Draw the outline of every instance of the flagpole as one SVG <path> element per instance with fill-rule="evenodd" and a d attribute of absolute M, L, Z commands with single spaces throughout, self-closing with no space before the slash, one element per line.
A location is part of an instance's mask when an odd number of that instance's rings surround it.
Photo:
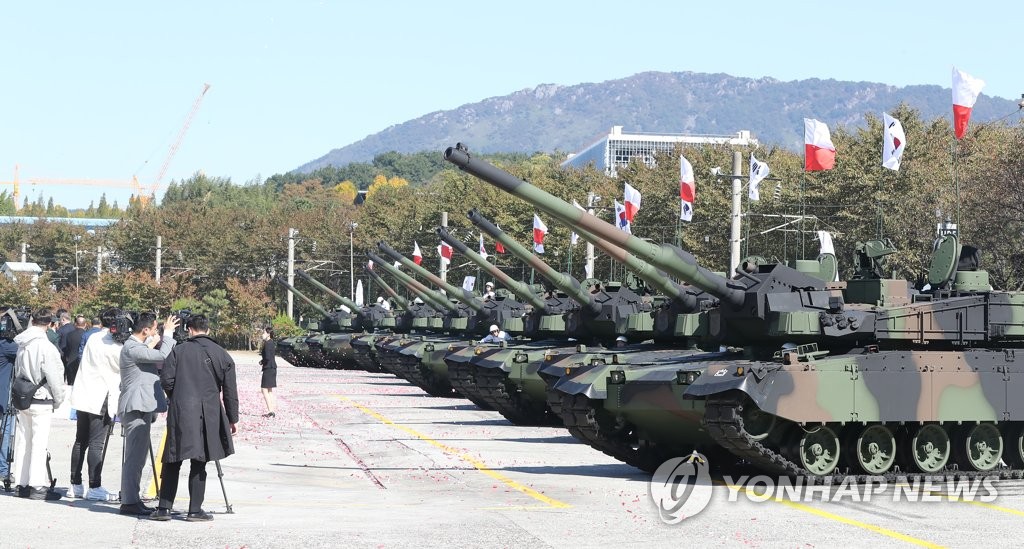
<path fill-rule="evenodd" d="M 800 232 L 800 252 L 801 250 L 800 259 L 806 259 L 805 250 L 805 225 L 806 211 L 805 188 L 804 190 L 807 176 L 806 170 L 802 176 L 800 193 L 801 207 Z"/>

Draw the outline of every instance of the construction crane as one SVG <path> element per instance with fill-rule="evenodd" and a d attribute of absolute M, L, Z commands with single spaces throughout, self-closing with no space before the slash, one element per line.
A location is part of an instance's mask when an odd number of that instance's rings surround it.
<path fill-rule="evenodd" d="M 148 196 L 154 196 L 158 190 L 167 171 L 171 162 L 180 146 L 184 137 L 190 126 L 192 121 L 196 114 L 205 95 L 211 86 L 205 82 L 202 90 L 195 100 L 170 148 L 166 157 L 151 185 L 148 186 L 148 192 L 140 196 L 145 204 L 148 200 Z M 133 178 L 137 182 L 137 178 Z"/>
<path fill-rule="evenodd" d="M 30 178 L 26 182 L 33 185 L 87 185 L 114 188 L 130 188 L 143 205 L 148 205 L 151 196 L 155 196 L 169 167 L 171 162 L 179 148 L 194 118 L 207 91 L 211 87 L 209 83 L 204 83 L 202 90 L 193 103 L 153 182 L 144 186 L 135 174 L 130 181 L 96 179 L 48 178 Z M 20 208 L 21 188 L 22 183 L 19 179 L 19 168 L 16 164 L 13 181 L 0 182 L 0 185 L 13 185 L 12 197 L 16 209 Z"/>

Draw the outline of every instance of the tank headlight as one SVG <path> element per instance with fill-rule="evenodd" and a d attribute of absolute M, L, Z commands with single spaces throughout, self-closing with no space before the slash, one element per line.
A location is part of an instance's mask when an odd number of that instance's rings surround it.
<path fill-rule="evenodd" d="M 735 376 L 740 377 L 744 375 L 745 373 L 745 368 L 741 366 L 740 366 L 736 368 Z"/>
<path fill-rule="evenodd" d="M 600 358 L 592 358 L 590 361 L 590 366 L 597 366 L 606 364 L 605 360 Z"/>
<path fill-rule="evenodd" d="M 700 371 L 677 371 L 676 378 L 677 384 L 682 385 L 689 385 L 694 383 L 700 375 Z"/>
<path fill-rule="evenodd" d="M 619 360 L 619 355 L 617 354 L 613 354 L 611 358 L 611 363 L 616 365 L 620 363 Z"/>
<path fill-rule="evenodd" d="M 476 347 L 474 351 L 475 356 L 476 355 L 480 355 L 483 352 L 483 348 L 481 347 Z"/>
<path fill-rule="evenodd" d="M 513 361 L 515 363 L 524 363 L 528 362 L 528 355 L 525 353 L 518 353 L 514 356 Z"/>
<path fill-rule="evenodd" d="M 424 347 L 424 352 L 433 352 L 434 350 L 434 345 L 432 344 L 426 344 Z"/>
<path fill-rule="evenodd" d="M 624 384 L 626 380 L 625 372 L 621 370 L 614 370 L 610 372 L 609 381 L 610 384 Z"/>

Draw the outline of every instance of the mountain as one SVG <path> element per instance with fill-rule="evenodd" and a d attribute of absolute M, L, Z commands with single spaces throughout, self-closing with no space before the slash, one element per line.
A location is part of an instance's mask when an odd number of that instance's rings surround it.
<path fill-rule="evenodd" d="M 546 84 L 445 111 L 437 111 L 387 129 L 329 153 L 298 168 L 301 173 L 329 165 L 341 166 L 353 162 L 369 162 L 377 154 L 393 150 L 404 153 L 440 150 L 459 141 L 467 143 L 471 149 L 481 153 L 553 151 L 574 152 L 583 148 L 618 124 L 627 132 L 730 135 L 748 129 L 762 142 L 799 150 L 803 145 L 803 118 L 817 118 L 833 128 L 840 124 L 849 127 L 863 124 L 865 112 L 881 113 L 903 102 L 919 110 L 926 121 L 939 116 L 951 117 L 951 89 L 930 85 L 899 87 L 876 83 L 813 79 L 785 82 L 770 78 L 751 79 L 719 74 L 684 72 L 644 72 L 623 79 L 573 85 Z M 1019 108 L 1015 101 L 982 95 L 975 106 L 972 121 L 994 120 Z"/>

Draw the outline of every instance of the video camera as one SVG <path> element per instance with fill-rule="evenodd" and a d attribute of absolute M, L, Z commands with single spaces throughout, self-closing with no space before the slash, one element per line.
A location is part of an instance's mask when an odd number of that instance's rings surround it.
<path fill-rule="evenodd" d="M 185 341 L 189 338 L 189 334 L 186 328 L 186 323 L 193 314 L 190 310 L 185 309 L 170 313 L 179 320 L 179 325 L 175 328 L 173 336 L 177 344 Z"/>
<path fill-rule="evenodd" d="M 131 336 L 133 327 L 138 318 L 138 312 L 130 311 L 118 311 L 114 321 L 110 328 L 110 334 L 113 340 L 118 343 L 123 345 Z"/>
<path fill-rule="evenodd" d="M 31 308 L 22 306 L 24 307 L 0 307 L 4 311 L 0 316 L 0 338 L 8 339 L 12 339 L 20 333 L 31 324 Z"/>

